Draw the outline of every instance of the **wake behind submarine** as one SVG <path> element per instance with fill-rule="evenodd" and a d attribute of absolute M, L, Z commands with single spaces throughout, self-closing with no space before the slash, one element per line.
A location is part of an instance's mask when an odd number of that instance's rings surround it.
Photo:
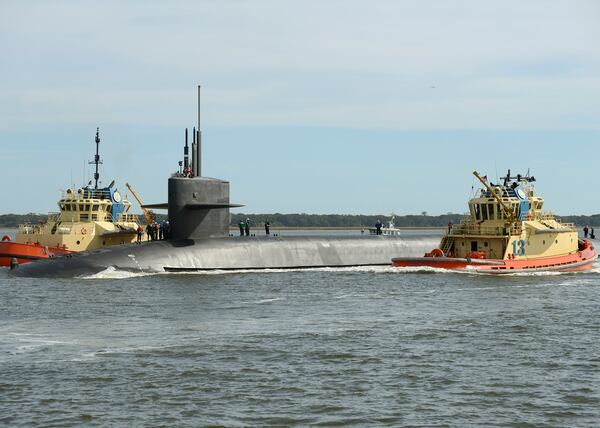
<path fill-rule="evenodd" d="M 200 114 L 198 109 L 198 130 L 194 129 L 190 163 L 187 129 L 185 135 L 183 170 L 168 177 L 168 203 L 144 205 L 145 208 L 167 208 L 170 225 L 170 238 L 165 241 L 155 241 L 139 244 L 120 245 L 38 261 L 19 266 L 10 272 L 13 276 L 32 277 L 70 278 L 94 275 L 111 267 L 118 270 L 147 273 L 229 270 L 286 269 L 391 265 L 391 258 L 420 256 L 437 243 L 437 237 L 429 235 L 405 237 L 394 235 L 327 237 L 323 236 L 247 236 L 229 237 L 230 208 L 242 206 L 230 203 L 230 186 L 228 181 L 201 176 L 201 147 Z M 198 91 L 198 106 L 200 106 L 200 85 Z"/>

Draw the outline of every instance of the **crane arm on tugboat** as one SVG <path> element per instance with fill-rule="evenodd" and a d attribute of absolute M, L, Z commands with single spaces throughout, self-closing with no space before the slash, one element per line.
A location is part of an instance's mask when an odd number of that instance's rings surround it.
<path fill-rule="evenodd" d="M 142 209 L 144 214 L 145 219 L 147 224 L 152 224 L 155 218 L 155 214 L 144 206 L 141 200 L 133 189 L 129 183 L 125 183 L 126 187 L 130 190 L 132 194 Z"/>
<path fill-rule="evenodd" d="M 477 178 L 497 201 L 499 203 L 507 217 L 507 218 L 511 224 L 516 221 L 516 217 L 514 212 L 508 208 L 504 202 L 496 193 L 493 188 L 489 185 L 485 179 L 481 177 L 477 171 L 473 171 L 473 175 Z"/>

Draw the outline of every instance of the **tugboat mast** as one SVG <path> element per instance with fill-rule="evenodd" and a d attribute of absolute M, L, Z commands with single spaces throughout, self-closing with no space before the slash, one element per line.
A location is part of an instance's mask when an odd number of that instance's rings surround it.
<path fill-rule="evenodd" d="M 95 164 L 95 169 L 94 178 L 95 182 L 94 189 L 96 190 L 98 189 L 99 171 L 99 164 L 102 164 L 102 162 L 99 155 L 99 145 L 100 141 L 99 132 L 99 128 L 97 128 L 96 136 L 95 137 L 96 149 L 96 153 L 94 159 L 94 161 L 88 163 L 91 164 Z"/>

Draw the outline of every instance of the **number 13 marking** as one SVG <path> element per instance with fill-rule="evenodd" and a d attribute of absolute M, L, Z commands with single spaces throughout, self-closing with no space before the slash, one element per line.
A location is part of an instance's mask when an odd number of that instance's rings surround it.
<path fill-rule="evenodd" d="M 517 240 L 513 241 L 513 254 L 520 256 L 526 255 L 525 254 L 525 241 L 523 240 L 516 241 Z"/>

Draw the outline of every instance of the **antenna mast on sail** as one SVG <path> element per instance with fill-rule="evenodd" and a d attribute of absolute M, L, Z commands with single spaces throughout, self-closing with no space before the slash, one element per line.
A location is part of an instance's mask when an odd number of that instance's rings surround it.
<path fill-rule="evenodd" d="M 201 96 L 201 87 L 202 86 L 198 85 L 198 120 L 196 134 L 196 150 L 195 154 L 196 164 L 196 169 L 194 172 L 194 176 L 201 176 L 201 150 L 202 146 L 201 141 L 201 123 L 200 118 Z"/>

